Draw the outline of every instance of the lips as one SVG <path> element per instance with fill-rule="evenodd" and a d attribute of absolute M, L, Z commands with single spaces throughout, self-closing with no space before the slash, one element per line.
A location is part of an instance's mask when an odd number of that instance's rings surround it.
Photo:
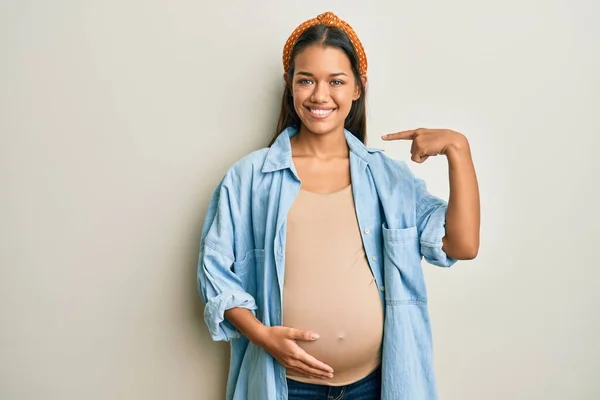
<path fill-rule="evenodd" d="M 307 107 L 312 117 L 319 119 L 323 119 L 327 117 L 332 114 L 332 112 L 336 109 L 330 108 L 313 108 Z"/>

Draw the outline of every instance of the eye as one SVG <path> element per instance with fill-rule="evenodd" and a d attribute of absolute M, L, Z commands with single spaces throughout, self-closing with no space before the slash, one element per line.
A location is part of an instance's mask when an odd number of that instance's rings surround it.
<path fill-rule="evenodd" d="M 312 81 L 308 79 L 300 79 L 298 82 L 298 83 L 303 85 L 307 85 L 312 83 Z"/>
<path fill-rule="evenodd" d="M 335 86 L 342 85 L 344 84 L 344 82 L 339 80 L 335 80 L 330 83 Z"/>

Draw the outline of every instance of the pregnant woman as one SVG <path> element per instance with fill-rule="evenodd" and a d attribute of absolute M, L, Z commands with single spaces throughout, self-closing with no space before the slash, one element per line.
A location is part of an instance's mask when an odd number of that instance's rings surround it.
<path fill-rule="evenodd" d="M 479 193 L 468 141 L 463 134 L 447 129 L 414 129 L 383 135 L 384 140 L 411 140 L 411 160 L 420 163 L 433 156 L 444 155 L 449 163 L 450 197 L 448 202 L 429 194 L 423 181 L 413 175 L 406 163 L 386 157 L 380 150 L 366 146 L 366 116 L 367 58 L 363 47 L 353 28 L 329 11 L 303 23 L 292 32 L 283 49 L 284 94 L 276 134 L 269 146 L 247 155 L 229 169 L 214 193 L 203 225 L 197 281 L 205 307 L 205 320 L 213 340 L 230 341 L 231 355 L 226 399 L 251 400 L 289 400 L 334 399 L 361 400 L 435 399 L 437 395 L 433 370 L 431 331 L 421 261 L 448 268 L 458 260 L 475 258 L 479 248 Z"/>

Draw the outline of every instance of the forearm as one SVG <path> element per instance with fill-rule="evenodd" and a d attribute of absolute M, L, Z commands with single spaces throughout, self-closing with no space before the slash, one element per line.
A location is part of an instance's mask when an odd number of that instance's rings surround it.
<path fill-rule="evenodd" d="M 479 249 L 480 227 L 480 203 L 479 192 L 476 174 L 471 155 L 469 143 L 466 139 L 446 149 L 446 154 L 449 165 L 450 192 L 446 220 L 446 232 L 443 241 L 443 250 L 451 257 L 457 259 L 470 259 L 475 258 Z"/>
<path fill-rule="evenodd" d="M 267 327 L 256 318 L 250 310 L 243 308 L 237 307 L 225 311 L 224 316 L 231 323 L 245 336 L 252 342 L 259 345 L 263 342 Z"/>

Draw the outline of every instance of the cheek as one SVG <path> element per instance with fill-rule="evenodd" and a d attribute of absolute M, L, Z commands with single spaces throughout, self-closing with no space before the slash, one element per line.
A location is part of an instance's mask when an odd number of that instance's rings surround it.
<path fill-rule="evenodd" d="M 338 105 L 340 107 L 348 110 L 351 108 L 354 98 L 354 91 L 352 90 L 344 90 L 336 93 L 332 96 L 334 100 Z"/>
<path fill-rule="evenodd" d="M 294 105 L 297 106 L 301 106 L 307 99 L 310 95 L 307 90 L 296 89 L 292 91 L 293 101 Z"/>
<path fill-rule="evenodd" d="M 293 100 L 293 105 L 295 110 L 297 114 L 300 114 L 302 112 L 303 108 L 303 99 L 302 99 L 298 96 L 294 95 Z"/>

